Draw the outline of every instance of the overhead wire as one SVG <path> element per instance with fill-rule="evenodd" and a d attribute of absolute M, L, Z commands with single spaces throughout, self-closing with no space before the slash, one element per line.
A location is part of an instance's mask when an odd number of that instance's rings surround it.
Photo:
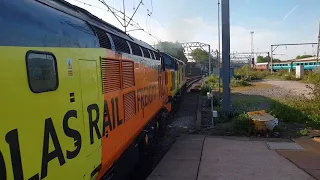
<path fill-rule="evenodd" d="M 120 14 L 123 15 L 125 14 L 122 11 L 115 8 L 109 5 L 103 0 L 97 0 L 100 2 L 105 5 L 108 9 L 93 5 L 87 2 L 86 2 L 79 0 L 73 0 L 75 1 L 84 4 L 85 6 L 89 6 L 98 9 L 108 12 L 112 12 L 113 14 L 115 17 L 120 19 L 124 21 L 123 16 L 118 15 Z M 158 41 L 162 41 L 159 38 L 153 35 L 152 36 L 150 22 L 149 23 L 149 27 L 147 23 L 146 24 L 147 31 L 142 28 L 139 23 L 133 20 L 130 20 L 132 21 L 128 24 L 131 25 L 133 27 L 138 29 L 149 35 L 151 37 L 157 40 Z M 125 15 L 126 18 L 131 18 L 127 15 Z M 123 27 L 123 25 L 119 20 L 119 22 Z M 115 11 L 113 12 L 111 11 Z M 118 14 L 116 13 L 120 13 Z"/>
<path fill-rule="evenodd" d="M 85 5 L 93 7 L 101 10 L 108 11 L 110 10 L 106 9 L 96 6 L 93 5 L 79 0 L 73 0 L 76 1 Z"/>
<path fill-rule="evenodd" d="M 167 31 L 168 31 L 170 36 L 172 37 L 170 34 L 170 32 L 168 28 L 162 23 L 158 20 L 158 18 L 154 15 L 153 10 L 153 0 L 151 0 L 151 10 L 152 8 L 151 12 L 150 9 L 143 3 L 142 5 L 147 11 L 150 17 L 150 19 L 152 18 L 160 25 Z"/>
<path fill-rule="evenodd" d="M 93 7 L 107 12 L 111 12 L 110 11 L 109 9 L 102 8 L 88 3 L 80 0 L 73 0 L 88 6 Z M 109 8 L 117 12 L 117 13 L 121 13 L 123 15 L 124 13 L 117 9 L 111 6 L 108 6 L 108 8 Z M 140 24 L 139 23 L 132 20 L 130 24 L 130 25 L 135 26 L 139 26 L 140 28 Z M 115 14 L 113 14 L 119 18 L 121 18 L 123 21 L 123 17 L 119 15 Z M 126 18 L 130 18 L 130 17 L 126 15 Z"/>

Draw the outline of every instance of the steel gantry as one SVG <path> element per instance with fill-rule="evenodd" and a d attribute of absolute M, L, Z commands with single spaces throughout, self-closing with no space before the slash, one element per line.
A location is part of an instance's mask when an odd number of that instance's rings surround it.
<path fill-rule="evenodd" d="M 289 44 L 275 44 L 271 45 L 271 52 L 270 63 L 271 69 L 270 67 L 271 74 L 273 71 L 272 65 L 273 63 L 273 55 L 276 55 L 272 53 L 280 46 L 294 46 L 309 45 L 318 45 L 318 43 L 291 43 Z"/>
<path fill-rule="evenodd" d="M 211 60 L 212 62 L 210 55 L 212 55 L 214 56 L 216 52 L 212 51 L 210 45 L 208 44 L 203 43 L 199 42 L 189 42 L 185 43 L 181 43 L 181 44 L 184 49 L 184 53 L 188 60 L 189 61 L 195 61 L 192 57 L 191 55 L 192 51 L 198 48 L 200 48 L 202 50 L 207 52 L 208 53 L 209 71 L 209 76 L 211 73 Z"/>

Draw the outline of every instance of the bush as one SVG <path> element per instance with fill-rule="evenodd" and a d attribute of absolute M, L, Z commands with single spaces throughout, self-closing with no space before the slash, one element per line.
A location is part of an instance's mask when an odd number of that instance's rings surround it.
<path fill-rule="evenodd" d="M 208 77 L 207 81 L 205 83 L 212 89 L 219 87 L 218 86 L 219 80 L 219 76 L 210 75 L 212 76 Z"/>
<path fill-rule="evenodd" d="M 320 84 L 315 84 L 314 88 L 308 87 L 312 89 L 312 97 L 308 99 L 308 98 L 304 97 L 292 98 L 286 97 L 284 101 L 275 100 L 271 102 L 270 107 L 271 113 L 276 117 L 283 121 L 288 122 L 293 122 L 302 123 L 312 127 L 320 127 Z"/>
<path fill-rule="evenodd" d="M 320 83 L 320 73 L 315 73 L 310 71 L 306 71 L 308 72 L 305 72 L 305 75 L 302 80 L 303 82 L 308 83 L 315 84 Z"/>
<path fill-rule="evenodd" d="M 201 86 L 201 89 L 200 94 L 203 95 L 207 95 L 207 92 L 209 92 L 213 89 L 218 87 L 219 78 L 220 77 L 216 76 L 211 75 Z"/>
<path fill-rule="evenodd" d="M 293 106 L 292 102 L 290 101 L 281 102 L 277 100 L 273 100 L 275 101 L 271 101 L 270 106 L 271 114 L 275 117 L 282 121 L 286 122 L 290 122 L 305 123 L 309 120 L 307 116 Z"/>
<path fill-rule="evenodd" d="M 288 70 L 278 70 L 278 71 L 273 73 L 276 75 L 281 76 L 286 76 L 284 75 L 288 74 Z"/>
<path fill-rule="evenodd" d="M 218 88 L 219 80 L 219 76 L 214 76 L 212 75 L 202 84 L 201 89 L 201 94 L 203 95 L 207 95 L 205 94 L 213 89 Z"/>
<path fill-rule="evenodd" d="M 265 78 L 270 73 L 267 71 L 258 71 L 252 70 L 250 66 L 248 65 L 246 65 L 240 68 L 236 69 L 235 70 L 235 78 L 237 79 L 241 79 L 245 81 L 255 80 L 259 80 Z"/>
<path fill-rule="evenodd" d="M 254 127 L 252 123 L 251 122 L 251 118 L 246 114 L 243 113 L 238 115 L 233 118 L 232 119 L 233 129 L 234 133 L 239 134 L 247 135 L 251 135 L 254 131 Z"/>
<path fill-rule="evenodd" d="M 245 86 L 249 86 L 252 84 L 250 84 L 246 81 L 242 79 L 239 80 L 232 78 L 230 84 L 231 87 L 238 87 Z"/>
<path fill-rule="evenodd" d="M 218 88 L 219 80 L 219 76 L 213 76 L 213 75 L 209 77 L 208 78 L 202 85 L 201 88 L 201 95 L 205 95 L 210 91 L 213 89 L 217 89 Z M 244 79 L 240 79 L 238 80 L 234 78 L 232 78 L 230 82 L 230 86 L 232 87 L 249 86 L 251 85 L 246 81 Z M 221 86 L 222 88 L 222 84 L 220 84 Z M 220 83 L 222 83 L 221 81 Z"/>
<path fill-rule="evenodd" d="M 211 88 L 208 86 L 204 84 L 202 84 L 200 92 L 200 95 L 205 96 L 208 94 L 206 93 L 211 91 Z"/>
<path fill-rule="evenodd" d="M 286 73 L 285 73 L 281 75 L 282 79 L 287 80 L 300 80 L 297 78 L 296 77 L 294 72 L 288 72 Z"/>

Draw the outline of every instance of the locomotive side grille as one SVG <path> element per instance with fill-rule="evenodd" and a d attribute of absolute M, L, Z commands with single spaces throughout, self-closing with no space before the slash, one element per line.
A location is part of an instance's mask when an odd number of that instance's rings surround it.
<path fill-rule="evenodd" d="M 125 39 L 123 39 L 115 35 L 111 34 L 111 37 L 114 43 L 116 51 L 117 51 L 130 54 L 130 49 Z"/>
<path fill-rule="evenodd" d="M 135 91 L 133 91 L 124 95 L 124 113 L 125 111 L 124 117 L 125 121 L 126 121 L 133 117 L 136 113 L 136 104 L 135 99 L 136 99 L 135 95 Z"/>
<path fill-rule="evenodd" d="M 110 40 L 107 35 L 105 31 L 101 29 L 94 26 L 92 26 L 94 30 L 98 37 L 100 46 L 101 47 L 109 49 L 111 49 L 111 44 Z"/>
<path fill-rule="evenodd" d="M 120 61 L 115 60 L 111 60 L 101 59 L 102 78 L 103 84 L 103 93 L 108 93 L 114 91 L 120 90 L 121 88 L 120 68 Z"/>
<path fill-rule="evenodd" d="M 131 87 L 135 85 L 134 74 L 134 63 L 130 61 L 122 61 L 122 72 L 123 84 L 123 88 L 126 88 Z"/>

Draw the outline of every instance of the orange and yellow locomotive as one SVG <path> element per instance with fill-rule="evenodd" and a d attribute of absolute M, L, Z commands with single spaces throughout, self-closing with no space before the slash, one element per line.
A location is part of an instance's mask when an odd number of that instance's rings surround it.
<path fill-rule="evenodd" d="M 184 71 L 185 66 L 183 62 L 173 59 L 173 67 L 167 66 L 161 53 L 149 45 L 130 36 L 118 29 L 94 16 L 85 10 L 61 0 L 50 1 L 44 0 L 33 1 L 23 0 L 19 1 L 0 1 L 0 20 L 1 24 L 0 39 L 0 78 L 1 110 L 0 117 L 1 121 L 0 130 L 0 179 L 102 179 L 121 179 L 125 171 L 136 164 L 139 151 L 145 147 L 164 121 L 171 108 L 170 98 L 184 87 L 185 82 Z"/>

